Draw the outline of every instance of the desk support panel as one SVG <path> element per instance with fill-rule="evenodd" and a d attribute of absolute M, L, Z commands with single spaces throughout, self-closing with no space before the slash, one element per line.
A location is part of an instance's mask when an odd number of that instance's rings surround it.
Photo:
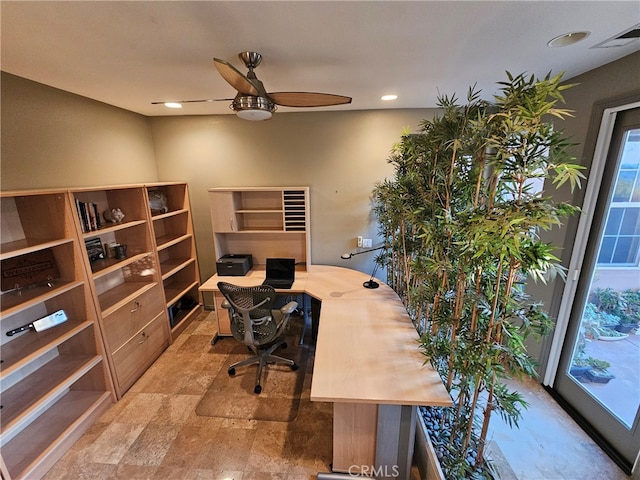
<path fill-rule="evenodd" d="M 340 472 L 355 476 L 360 474 L 380 479 L 390 478 L 399 479 L 409 479 L 410 475 L 415 442 L 416 414 L 417 407 L 413 406 L 341 403 L 335 402 L 334 407 L 334 423 L 333 472 Z"/>
<path fill-rule="evenodd" d="M 374 464 L 376 456 L 376 436 L 378 413 L 378 405 L 374 404 L 341 403 L 337 401 L 334 405 L 333 426 L 334 431 L 333 438 L 333 471 L 357 475 L 363 470 L 370 469 Z"/>
<path fill-rule="evenodd" d="M 383 405 L 378 405 L 378 412 L 376 454 L 376 478 L 389 478 L 408 479 L 410 475 L 415 441 L 416 417 L 417 406 Z"/>

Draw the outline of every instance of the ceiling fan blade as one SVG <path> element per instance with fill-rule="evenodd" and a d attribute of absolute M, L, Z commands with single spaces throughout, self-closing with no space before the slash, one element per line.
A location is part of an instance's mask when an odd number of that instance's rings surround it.
<path fill-rule="evenodd" d="M 317 107 L 338 105 L 351 103 L 352 99 L 353 98 L 345 96 L 332 94 L 308 92 L 274 92 L 267 95 L 278 105 L 292 107 Z"/>
<path fill-rule="evenodd" d="M 260 95 L 258 88 L 254 85 L 252 81 L 239 71 L 231 64 L 221 59 L 214 58 L 214 64 L 217 70 L 226 81 L 241 94 L 256 96 Z"/>
<path fill-rule="evenodd" d="M 227 101 L 231 101 L 234 99 L 232 98 L 222 98 L 218 99 L 212 99 L 192 100 L 185 100 L 178 102 L 181 103 L 195 103 L 208 102 Z"/>
<path fill-rule="evenodd" d="M 150 103 L 153 105 L 162 105 L 168 103 L 181 103 L 179 104 L 188 103 L 204 103 L 222 101 L 233 101 L 233 98 L 225 98 L 221 99 L 197 99 L 193 100 L 165 101 L 155 101 Z"/>

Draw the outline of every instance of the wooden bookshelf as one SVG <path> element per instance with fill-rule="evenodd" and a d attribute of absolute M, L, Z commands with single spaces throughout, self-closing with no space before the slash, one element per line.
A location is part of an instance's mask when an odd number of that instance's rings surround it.
<path fill-rule="evenodd" d="M 0 432 L 2 478 L 6 480 L 18 478 L 39 478 L 58 460 L 74 440 L 80 436 L 115 400 L 114 387 L 109 371 L 89 278 L 84 263 L 84 246 L 75 227 L 76 214 L 67 191 L 61 190 L 42 190 L 26 192 L 1 192 L 0 197 L 2 220 L 0 256 L 3 277 L 11 277 L 11 283 L 4 285 L 0 297 L 0 350 L 1 354 L 0 375 L 2 412 Z M 46 330 L 36 331 L 32 328 L 11 336 L 6 335 L 9 331 L 31 323 L 59 310 L 65 311 L 67 320 Z M 53 259 L 52 275 L 42 279 L 36 274 L 43 266 L 32 261 L 39 256 Z"/>
<path fill-rule="evenodd" d="M 184 329 L 202 310 L 202 300 L 198 289 L 200 280 L 188 187 L 186 183 L 158 183 L 146 185 L 152 221 L 153 238 L 158 259 L 165 306 L 168 315 L 172 338 L 176 338 Z"/>
<path fill-rule="evenodd" d="M 0 438 L 0 472 L 3 480 L 22 478 L 40 478 L 105 410 L 122 396 L 201 310 L 198 268 L 187 185 L 183 183 L 155 183 L 85 188 L 0 192 L 1 221 L 0 254 L 3 281 L 0 296 L 0 379 L 2 410 Z M 11 336 L 6 333 L 31 322 L 63 309 L 68 319 L 49 329 L 37 332 L 32 328 Z M 159 196 L 165 200 L 166 208 L 159 212 L 153 210 Z M 126 253 L 116 255 L 115 245 L 126 246 Z M 123 218 L 113 217 L 114 209 L 123 214 Z"/>

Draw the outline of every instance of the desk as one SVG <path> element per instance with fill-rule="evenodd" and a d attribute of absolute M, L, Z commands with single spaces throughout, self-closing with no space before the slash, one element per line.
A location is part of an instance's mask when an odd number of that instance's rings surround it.
<path fill-rule="evenodd" d="M 311 401 L 334 402 L 333 433 L 333 471 L 357 474 L 361 465 L 364 472 L 383 467 L 390 477 L 409 478 L 416 424 L 416 407 L 422 405 L 449 406 L 452 402 L 437 372 L 429 365 L 424 365 L 424 357 L 417 347 L 418 335 L 400 299 L 390 287 L 381 282 L 379 289 L 366 289 L 361 285 L 370 277 L 364 273 L 342 267 L 311 265 L 306 272 L 296 272 L 296 280 L 291 290 L 283 290 L 278 293 L 306 294 L 322 302 L 320 316 L 311 389 Z M 200 291 L 218 293 L 217 282 L 222 281 L 244 286 L 261 284 L 266 273 L 257 269 L 242 277 L 219 277 L 215 275 L 201 285 Z"/>

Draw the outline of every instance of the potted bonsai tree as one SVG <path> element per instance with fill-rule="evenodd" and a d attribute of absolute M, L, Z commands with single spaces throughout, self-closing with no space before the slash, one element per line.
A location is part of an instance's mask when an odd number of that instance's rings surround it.
<path fill-rule="evenodd" d="M 640 290 L 628 289 L 624 291 L 617 291 L 609 287 L 607 288 L 597 288 L 591 293 L 590 298 L 598 312 L 603 316 L 603 319 L 607 318 L 613 321 L 604 322 L 603 326 L 617 331 L 621 333 L 628 333 L 635 328 L 637 328 L 640 321 Z"/>
<path fill-rule="evenodd" d="M 438 102 L 442 112 L 432 120 L 423 120 L 417 133 L 403 133 L 389 160 L 395 167 L 394 178 L 378 183 L 373 192 L 374 208 L 387 249 L 378 261 L 386 266 L 388 282 L 402 299 L 421 336 L 420 348 L 441 376 L 455 403 L 451 408 L 430 409 L 427 416 L 430 436 L 440 454 L 440 463 L 447 479 L 490 477 L 483 455 L 491 414 L 496 412 L 511 424 L 516 424 L 525 403 L 519 393 L 509 390 L 503 381 L 507 376 L 535 375 L 535 363 L 527 354 L 524 341 L 530 336 L 545 335 L 553 326 L 541 305 L 528 297 L 524 287 L 527 280 L 546 281 L 548 276 L 563 272 L 551 246 L 541 241 L 540 232 L 558 225 L 577 209 L 567 203 L 557 203 L 538 186 L 544 181 L 545 190 L 565 184 L 578 187 L 583 174 L 568 153 L 569 143 L 549 120 L 571 114 L 558 105 L 563 101 L 561 75 L 541 78 L 508 75 L 493 103 L 485 102 L 473 88 L 469 89 L 466 103 L 461 106 L 455 96 L 440 96 Z"/>
<path fill-rule="evenodd" d="M 610 366 L 610 363 L 606 361 L 593 358 L 594 357 L 589 357 L 586 359 L 588 367 L 585 373 L 585 378 L 589 381 L 597 383 L 601 383 L 605 384 L 615 377 L 608 370 Z"/>
<path fill-rule="evenodd" d="M 583 383 L 587 382 L 608 383 L 611 379 L 615 378 L 608 370 L 610 366 L 609 362 L 586 355 L 586 349 L 585 326 L 580 329 L 578 340 L 569 371 L 574 378 Z"/>
<path fill-rule="evenodd" d="M 629 333 L 633 330 L 638 328 L 640 321 L 640 290 L 628 289 L 621 293 L 623 307 L 619 324 L 614 328 L 621 333 Z"/>

